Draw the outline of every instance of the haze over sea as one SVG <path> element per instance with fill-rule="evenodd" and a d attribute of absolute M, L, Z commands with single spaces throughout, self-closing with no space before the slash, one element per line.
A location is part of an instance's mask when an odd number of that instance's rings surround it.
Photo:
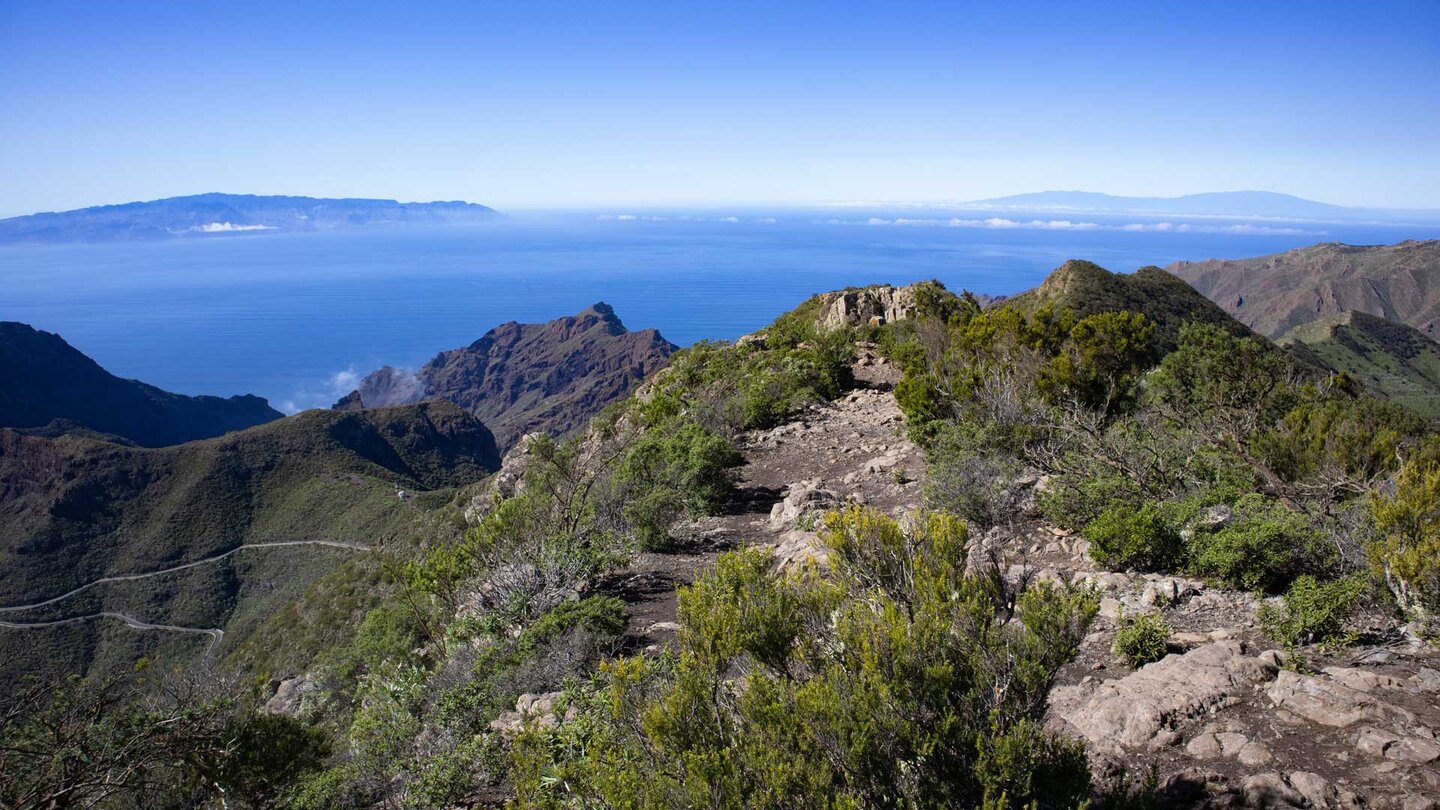
<path fill-rule="evenodd" d="M 947 212 L 839 207 L 820 210 L 619 211 L 521 215 L 485 226 L 293 235 L 215 237 L 167 241 L 0 248 L 0 320 L 18 320 L 60 335 L 114 373 L 187 394 L 257 393 L 285 411 L 328 406 L 365 373 L 384 364 L 415 368 L 439 351 L 468 344 L 503 321 L 539 322 L 570 314 L 603 299 L 631 329 L 654 327 L 681 346 L 703 339 L 731 339 L 764 325 L 814 292 L 855 285 L 937 278 L 953 289 L 1008 295 L 1034 286 L 1065 259 L 1082 257 L 1119 272 L 1184 259 L 1251 257 L 1324 241 L 1371 244 L 1440 237 L 1440 225 L 1318 222 L 1025 212 Z"/>

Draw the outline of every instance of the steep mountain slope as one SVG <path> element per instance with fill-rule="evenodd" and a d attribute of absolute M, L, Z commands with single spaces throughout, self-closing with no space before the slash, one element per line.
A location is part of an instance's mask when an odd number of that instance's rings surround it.
<path fill-rule="evenodd" d="M 1155 338 L 1158 350 L 1168 351 L 1174 347 L 1181 325 L 1188 321 L 1198 321 L 1218 325 L 1236 334 L 1249 334 L 1248 329 L 1177 277 L 1155 266 L 1144 267 L 1131 274 L 1116 274 L 1088 261 L 1070 260 L 1051 273 L 1039 287 L 1003 300 L 999 305 L 1014 307 L 1029 312 L 1047 304 L 1074 310 L 1081 317 L 1101 312 L 1124 310 L 1143 313 L 1157 324 Z"/>
<path fill-rule="evenodd" d="M 665 364 L 676 348 L 653 329 L 628 332 L 611 307 L 601 302 L 573 316 L 541 324 L 503 323 L 467 347 L 442 352 L 416 372 L 386 367 L 368 375 L 356 390 L 336 404 L 337 408 L 350 409 L 442 399 L 457 403 L 482 420 L 494 433 L 501 450 L 509 448 L 525 433 L 537 431 L 563 435 L 582 427 L 606 405 L 627 395 L 640 380 Z"/>
<path fill-rule="evenodd" d="M 338 199 L 212 193 L 86 208 L 63 212 L 42 213 L 0 220 L 0 242 L 59 242 L 218 236 L 243 233 L 311 232 L 365 227 L 488 221 L 499 216 L 491 207 L 458 201 L 409 203 L 380 199 Z"/>
<path fill-rule="evenodd" d="M 1332 370 L 1346 372 L 1362 382 L 1372 393 L 1402 403 L 1431 418 L 1440 417 L 1440 346 L 1412 327 L 1362 312 L 1348 311 L 1295 327 L 1277 341 L 1282 345 L 1303 344 L 1313 356 Z"/>
<path fill-rule="evenodd" d="M 1407 324 L 1434 338 L 1440 318 L 1440 240 L 1420 241 L 1411 240 L 1392 245 L 1364 246 L 1326 243 L 1257 258 L 1175 263 L 1166 268 L 1256 331 L 1276 339 L 1300 324 L 1354 310 Z"/>
<path fill-rule="evenodd" d="M 149 623 L 225 631 L 219 652 L 238 644 L 256 624 L 337 564 L 367 549 L 445 534 L 413 494 L 475 482 L 499 466 L 493 436 L 475 419 L 450 403 L 434 402 L 358 413 L 314 411 L 219 438 L 160 449 L 138 449 L 72 436 L 53 438 L 0 431 L 0 621 L 25 625 L 110 611 Z M 20 671 L 67 672 L 126 664 L 145 654 L 194 655 L 207 639 L 158 631 L 138 633 L 113 618 L 98 618 L 45 628 L 0 628 L 0 645 L 9 650 L 26 649 Z M 213 559 L 164 575 L 86 586 L 101 578 L 148 573 Z M 16 610 L 79 589 L 78 593 L 32 609 Z M 241 549 L 245 545 L 302 542 L 308 544 Z"/>
<path fill-rule="evenodd" d="M 110 434 L 143 446 L 161 446 L 211 437 L 278 419 L 283 415 L 269 406 L 265 399 L 253 396 L 222 398 L 209 396 L 191 397 L 167 392 L 141 382 L 116 378 L 56 334 L 40 331 L 21 323 L 0 321 L 0 426 L 16 428 L 48 428 L 45 432 L 60 433 L 77 426 L 101 434 Z"/>

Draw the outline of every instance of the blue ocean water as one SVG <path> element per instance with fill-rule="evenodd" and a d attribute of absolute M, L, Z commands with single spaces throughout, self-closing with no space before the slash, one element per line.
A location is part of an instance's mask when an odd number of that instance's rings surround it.
<path fill-rule="evenodd" d="M 503 321 L 542 322 L 605 300 L 630 328 L 654 327 L 682 346 L 703 338 L 733 338 L 764 325 L 814 292 L 869 283 L 939 279 L 951 288 L 1007 295 L 1033 286 L 1068 257 L 1089 259 L 1118 272 L 1183 259 L 1250 257 L 1323 241 L 1374 244 L 1440 236 L 1440 226 L 1195 220 L 1084 215 L 944 214 L 847 208 L 819 210 L 535 214 L 479 227 L 281 236 L 244 236 L 155 242 L 0 248 L 0 320 L 19 320 L 59 334 L 114 373 L 188 394 L 258 393 L 285 410 L 327 406 L 353 386 L 354 378 L 384 364 L 414 368 L 441 350 L 465 345 Z"/>

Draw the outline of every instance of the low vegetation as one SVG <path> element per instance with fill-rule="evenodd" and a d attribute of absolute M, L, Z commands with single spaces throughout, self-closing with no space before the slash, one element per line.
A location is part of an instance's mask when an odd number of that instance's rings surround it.
<path fill-rule="evenodd" d="M 1085 593 L 1044 586 L 1008 593 L 1002 577 L 965 573 L 967 535 L 963 522 L 946 514 L 918 515 L 906 529 L 883 515 L 857 508 L 830 516 L 821 534 L 835 569 L 828 578 L 809 568 L 781 574 L 767 554 L 751 549 L 721 556 L 714 571 L 681 593 L 680 649 L 671 657 L 623 659 L 607 664 L 591 689 L 580 689 L 580 719 L 557 728 L 531 727 L 516 742 L 516 807 L 954 807 L 1070 807 L 1087 800 L 1092 788 L 1082 746 L 1050 735 L 1039 726 L 1046 695 L 1060 666 L 1070 660 L 1096 611 L 1096 599 Z"/>
<path fill-rule="evenodd" d="M 427 807 L 506 804 L 518 808 L 666 807 L 1047 808 L 1134 805 L 1093 783 L 1085 747 L 1042 726 L 1050 690 L 1098 615 L 1099 594 L 1078 586 L 1014 576 L 977 545 L 1013 522 L 1022 479 L 1046 520 L 1083 538 L 1095 560 L 1107 568 L 1192 576 L 1259 595 L 1263 630 L 1285 646 L 1337 646 L 1352 640 L 1357 609 L 1390 610 L 1422 626 L 1440 610 L 1440 443 L 1427 422 L 1342 375 L 1328 375 L 1207 308 L 1185 322 L 1192 297 L 1156 269 L 1121 285 L 1076 265 L 1074 286 L 987 309 L 932 282 L 916 289 L 916 318 L 849 329 L 818 329 L 818 298 L 737 345 L 702 343 L 673 355 L 673 364 L 570 440 L 527 439 L 523 459 L 460 519 L 416 546 L 398 544 L 329 578 L 276 620 L 306 653 L 244 647 L 235 657 L 258 682 L 212 687 L 177 714 L 158 679 L 92 706 L 66 686 L 39 693 L 0 726 L 0 764 L 25 763 L 27 778 L 0 785 L 0 800 L 21 804 L 63 782 L 66 751 L 96 749 L 83 766 L 117 774 L 92 806 Z M 922 510 L 901 521 L 860 505 L 810 518 L 829 564 L 782 562 L 756 547 L 729 551 L 679 595 L 677 643 L 665 652 L 636 650 L 619 581 L 637 553 L 685 549 L 687 521 L 732 505 L 741 433 L 771 427 L 849 389 L 856 340 L 871 341 L 905 373 L 895 392 L 911 436 L 928 451 Z M 1158 612 L 1119 616 L 1112 654 L 1134 669 L 1165 657 L 1172 633 Z M 261 713 L 256 694 L 272 694 L 270 680 L 303 671 L 283 718 Z M 1093 289 L 1117 306 L 1071 307 L 1074 289 Z M 132 772 L 110 753 L 134 738 L 141 766 Z M 79 729 L 79 716 L 100 718 L 95 730 Z M 70 730 L 40 745 L 51 728 Z"/>

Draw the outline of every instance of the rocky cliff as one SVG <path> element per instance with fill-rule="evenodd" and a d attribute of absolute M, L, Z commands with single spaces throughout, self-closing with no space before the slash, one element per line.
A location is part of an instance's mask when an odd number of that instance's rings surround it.
<path fill-rule="evenodd" d="M 367 375 L 356 390 L 336 404 L 337 409 L 355 409 L 439 399 L 454 402 L 482 420 L 494 433 L 502 450 L 509 448 L 524 434 L 539 431 L 559 435 L 578 430 L 610 403 L 626 396 L 644 377 L 664 366 L 675 347 L 653 329 L 629 332 L 609 305 L 600 302 L 575 315 L 540 324 L 504 323 L 466 347 L 443 352 L 415 372 L 387 367 Z"/>

